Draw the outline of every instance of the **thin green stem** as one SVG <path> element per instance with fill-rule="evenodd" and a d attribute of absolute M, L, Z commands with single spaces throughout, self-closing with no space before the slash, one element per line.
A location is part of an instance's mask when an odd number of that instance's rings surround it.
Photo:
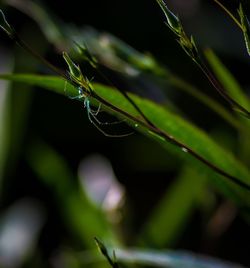
<path fill-rule="evenodd" d="M 200 91 L 194 86 L 175 74 L 171 72 L 171 73 L 162 66 L 161 65 L 157 63 L 157 68 L 152 69 L 153 74 L 154 74 L 164 79 L 172 86 L 186 93 L 195 98 L 212 110 L 220 116 L 233 127 L 239 130 L 242 130 L 242 125 L 235 118 L 232 114 L 219 103 L 207 95 Z"/>
<path fill-rule="evenodd" d="M 224 107 L 210 97 L 199 91 L 193 86 L 186 82 L 178 79 L 179 78 L 174 76 L 170 78 L 171 80 L 172 85 L 173 85 L 183 91 L 193 96 L 208 107 L 219 115 L 232 126 L 236 128 L 237 129 L 242 130 L 242 126 L 237 119 L 230 114 Z"/>
<path fill-rule="evenodd" d="M 36 52 L 24 41 L 14 32 L 11 36 L 11 39 L 16 43 L 22 48 L 29 53 L 35 58 L 42 63 L 47 66 L 53 71 L 59 75 L 67 80 L 69 79 L 69 75 L 65 72 L 55 66 L 48 61 Z"/>
<path fill-rule="evenodd" d="M 212 85 L 223 98 L 231 105 L 234 110 L 236 110 L 236 109 L 248 118 L 250 119 L 250 112 L 231 97 L 210 71 L 202 60 L 194 40 L 192 36 L 189 38 L 186 34 L 182 25 L 177 16 L 176 18 L 176 22 L 179 26 L 178 29 L 172 27 L 172 24 L 169 23 L 169 12 L 168 8 L 163 0 L 157 0 L 161 7 L 163 9 L 168 21 L 168 26 L 173 30 L 175 34 L 178 38 L 177 41 L 188 55 L 196 64 L 202 71 Z M 245 32 L 246 31 L 242 28 L 243 32 Z"/>
<path fill-rule="evenodd" d="M 165 140 L 179 147 L 187 152 L 195 158 L 206 165 L 219 174 L 227 178 L 236 184 L 250 191 L 250 185 L 242 181 L 238 178 L 226 172 L 197 153 L 191 148 L 185 144 L 175 139 L 175 138 L 164 131 L 154 126 L 150 125 L 138 118 L 133 116 L 125 111 L 124 111 L 110 103 L 106 101 L 106 100 L 94 93 L 93 97 L 100 102 L 112 110 L 139 124 L 144 127 L 148 130 L 161 137 Z"/>
<path fill-rule="evenodd" d="M 195 158 L 219 174 L 223 176 L 232 182 L 241 187 L 242 187 L 250 192 L 250 186 L 249 184 L 230 174 L 219 167 L 215 164 L 209 161 L 200 155 L 187 145 L 176 139 L 172 136 L 159 128 L 152 123 L 149 123 L 142 118 L 134 116 L 129 113 L 110 103 L 98 95 L 93 91 L 91 96 L 99 102 L 100 102 L 113 111 L 139 124 L 148 130 L 148 132 L 152 132 L 167 141 L 179 147 L 186 152 L 187 152 Z M 62 71 L 50 63 L 31 49 L 13 30 L 9 36 L 12 39 L 25 50 L 26 50 L 43 63 L 58 74 L 75 87 L 79 88 L 79 85 L 75 82 L 63 71 Z M 86 89 L 82 88 L 86 91 L 87 96 L 89 93 Z"/>
<path fill-rule="evenodd" d="M 199 57 L 199 61 L 196 62 L 197 65 L 207 78 L 211 84 L 216 90 L 231 106 L 235 111 L 236 109 L 240 112 L 247 118 L 249 119 L 250 117 L 250 112 L 240 104 L 234 99 L 230 96 L 213 74 L 202 60 Z"/>
<path fill-rule="evenodd" d="M 113 82 L 105 75 L 100 71 L 100 67 L 99 62 L 96 68 L 95 68 L 99 75 L 103 77 L 107 82 L 121 93 L 132 105 L 135 109 L 142 117 L 148 124 L 154 126 L 152 122 L 148 119 L 138 106 L 130 97 L 127 93 L 127 92 L 115 86 Z"/>
<path fill-rule="evenodd" d="M 213 0 L 216 4 L 220 6 L 220 8 L 222 8 L 224 12 L 226 12 L 229 16 L 236 24 L 243 32 L 243 28 L 241 24 L 231 12 L 219 1 L 217 0 Z"/>

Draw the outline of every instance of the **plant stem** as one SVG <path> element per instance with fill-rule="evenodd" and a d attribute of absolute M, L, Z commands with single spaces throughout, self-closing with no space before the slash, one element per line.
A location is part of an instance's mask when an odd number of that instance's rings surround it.
<path fill-rule="evenodd" d="M 250 185 L 244 182 L 238 178 L 228 173 L 206 159 L 194 151 L 194 150 L 187 146 L 156 126 L 148 120 L 143 120 L 128 113 L 110 103 L 98 95 L 93 91 L 92 96 L 93 98 L 105 105 L 112 110 L 139 124 L 147 129 L 147 130 L 152 132 L 167 141 L 179 147 L 189 153 L 198 160 L 206 165 L 219 174 L 230 180 L 232 182 L 250 191 Z M 13 29 L 9 37 L 13 40 L 25 50 L 32 54 L 33 56 L 47 66 L 53 71 L 57 73 L 72 85 L 78 88 L 78 84 L 72 80 L 68 74 L 56 67 L 31 49 L 17 34 Z M 211 79 L 211 83 L 215 83 L 215 86 L 217 86 L 213 78 L 206 70 L 207 69 L 202 69 L 205 73 Z M 216 89 L 221 91 L 221 87 Z M 90 94 L 87 91 L 86 94 Z"/>
<path fill-rule="evenodd" d="M 203 73 L 207 78 L 211 84 L 216 90 L 231 106 L 234 110 L 236 109 L 249 119 L 250 117 L 250 112 L 235 100 L 232 98 L 222 86 L 209 69 L 203 61 L 199 58 L 199 61 L 196 62 L 197 66 L 200 68 Z"/>
<path fill-rule="evenodd" d="M 242 181 L 238 178 L 230 174 L 229 174 L 214 164 L 210 162 L 203 157 L 197 153 L 192 149 L 186 145 L 179 141 L 174 138 L 170 135 L 164 131 L 156 127 L 157 126 L 150 125 L 138 118 L 133 116 L 125 111 L 124 111 L 110 103 L 106 101 L 106 100 L 94 93 L 93 97 L 100 102 L 105 105 L 109 108 L 118 113 L 139 124 L 159 136 L 182 149 L 184 149 L 194 157 L 215 171 L 219 174 L 222 175 L 230 180 L 236 184 L 250 191 L 250 185 Z"/>
<path fill-rule="evenodd" d="M 217 0 L 212 0 L 221 7 L 229 16 L 236 24 L 243 32 L 243 28 L 241 24 L 231 12 L 222 4 Z"/>

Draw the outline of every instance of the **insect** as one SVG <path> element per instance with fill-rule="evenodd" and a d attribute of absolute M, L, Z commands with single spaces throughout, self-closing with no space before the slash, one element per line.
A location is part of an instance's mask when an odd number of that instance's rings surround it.
<path fill-rule="evenodd" d="M 109 125 L 120 124 L 124 122 L 124 120 L 120 121 L 108 122 L 101 122 L 97 117 L 98 115 L 101 111 L 101 103 L 99 103 L 99 107 L 95 110 L 91 107 L 91 103 L 90 98 L 94 91 L 94 89 L 92 85 L 90 80 L 85 76 L 83 75 L 79 66 L 74 63 L 66 52 L 63 52 L 63 57 L 65 60 L 69 68 L 69 77 L 74 83 L 79 85 L 78 88 L 78 95 L 73 97 L 69 96 L 72 100 L 73 99 L 83 100 L 84 106 L 84 108 L 86 108 L 88 118 L 91 123 L 102 133 L 106 136 L 109 137 L 125 137 L 130 135 L 134 133 L 133 132 L 122 134 L 110 134 L 105 132 L 101 127 L 103 125 Z M 66 83 L 65 85 L 65 92 L 66 90 Z"/>

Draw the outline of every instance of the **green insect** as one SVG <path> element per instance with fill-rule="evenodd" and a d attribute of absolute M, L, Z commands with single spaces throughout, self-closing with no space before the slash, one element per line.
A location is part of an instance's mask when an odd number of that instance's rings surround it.
<path fill-rule="evenodd" d="M 69 98 L 83 100 L 84 106 L 84 108 L 86 108 L 88 118 L 91 123 L 102 133 L 106 136 L 109 137 L 125 137 L 130 135 L 134 133 L 130 133 L 116 135 L 107 133 L 99 126 L 104 125 L 108 125 L 119 124 L 125 121 L 105 122 L 101 122 L 97 117 L 99 113 L 101 110 L 101 102 L 99 105 L 97 109 L 97 110 L 92 109 L 91 105 L 90 98 L 94 91 L 93 87 L 90 80 L 85 76 L 83 75 L 81 70 L 79 66 L 74 63 L 66 52 L 63 52 L 63 57 L 67 64 L 69 69 L 68 73 L 71 80 L 77 85 L 79 85 L 78 88 L 78 95 L 74 97 Z"/>

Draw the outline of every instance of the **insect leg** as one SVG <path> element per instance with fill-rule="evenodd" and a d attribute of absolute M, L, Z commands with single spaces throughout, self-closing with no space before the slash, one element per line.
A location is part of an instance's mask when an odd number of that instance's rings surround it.
<path fill-rule="evenodd" d="M 90 102 L 87 96 L 84 100 L 84 107 L 86 107 L 87 113 L 88 118 L 91 123 L 103 134 L 108 137 L 124 137 L 132 135 L 134 132 L 123 134 L 110 134 L 105 132 L 104 130 L 100 128 L 100 125 L 108 125 L 113 123 L 104 122 L 106 123 L 101 122 L 97 119 L 95 114 L 92 111 L 90 106 Z"/>

